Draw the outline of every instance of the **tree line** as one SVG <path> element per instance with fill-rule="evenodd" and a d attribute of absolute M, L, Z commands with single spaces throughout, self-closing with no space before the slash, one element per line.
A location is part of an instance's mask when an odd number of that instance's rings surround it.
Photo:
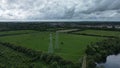
<path fill-rule="evenodd" d="M 107 56 L 112 55 L 116 55 L 120 53 L 120 38 L 115 38 L 113 39 L 108 39 L 95 43 L 88 45 L 86 50 L 87 58 L 87 68 L 96 68 L 96 63 L 102 63 L 106 62 L 106 60 Z"/>
<path fill-rule="evenodd" d="M 0 22 L 0 31 L 4 31 L 17 30 L 35 30 L 46 31 L 51 28 L 55 29 L 58 28 L 69 28 L 74 29 L 72 28 L 79 29 L 89 29 L 104 30 L 119 31 L 120 29 L 116 29 L 115 26 L 116 25 L 118 24 L 110 24 L 114 27 L 113 28 L 109 28 L 103 27 L 102 28 L 96 27 L 86 27 L 86 25 L 93 26 L 99 25 L 97 26 L 101 25 L 105 25 L 103 24 L 98 23 L 100 24 L 96 23 L 98 22 L 93 23 L 89 23 L 83 22 L 85 23 L 79 22 L 68 22 L 70 23 L 66 22 Z M 104 24 L 107 25 L 109 25 L 109 23 Z M 119 23 L 118 25 L 120 25 Z"/>

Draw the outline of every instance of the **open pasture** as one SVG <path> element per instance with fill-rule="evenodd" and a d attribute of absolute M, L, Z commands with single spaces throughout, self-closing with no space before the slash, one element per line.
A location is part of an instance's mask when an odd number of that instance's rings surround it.
<path fill-rule="evenodd" d="M 107 36 L 120 36 L 120 31 L 112 31 L 100 30 L 85 30 L 76 32 L 73 33 L 86 34 L 96 35 Z"/>
<path fill-rule="evenodd" d="M 55 36 L 56 36 L 54 32 L 52 32 L 53 42 L 52 42 L 54 47 L 53 48 L 54 54 L 58 55 L 62 57 L 67 60 L 76 61 L 77 61 L 86 54 L 85 53 L 86 46 L 90 44 L 90 43 L 94 43 L 101 40 L 105 39 L 106 38 L 100 37 L 94 37 L 90 36 L 76 35 L 63 33 L 59 33 L 59 34 L 58 38 L 59 37 L 58 41 L 59 49 L 55 49 L 54 46 L 55 48 Z M 27 34 L 16 35 L 8 36 L 0 37 L 0 41 L 4 42 L 8 42 L 16 45 L 21 46 L 28 48 L 29 48 L 40 51 L 48 52 L 49 42 L 50 44 L 49 40 L 49 36 L 50 32 L 39 32 L 35 33 L 31 33 Z M 25 32 L 27 31 L 22 31 Z"/>

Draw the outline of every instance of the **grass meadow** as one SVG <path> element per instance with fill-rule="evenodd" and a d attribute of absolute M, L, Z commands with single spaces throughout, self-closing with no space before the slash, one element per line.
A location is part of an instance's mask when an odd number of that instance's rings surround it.
<path fill-rule="evenodd" d="M 62 57 L 67 60 L 70 60 L 75 62 L 79 60 L 79 59 L 85 55 L 85 52 L 86 46 L 90 44 L 90 43 L 94 43 L 104 39 L 106 38 L 98 37 L 86 36 L 80 35 L 76 35 L 64 33 L 59 33 L 59 43 L 58 43 L 60 48 L 59 49 L 59 50 L 54 49 L 54 54 L 58 55 Z M 50 32 L 40 32 L 34 31 L 27 30 L 23 31 L 16 31 L 4 32 L 0 33 L 1 34 L 7 34 L 5 33 L 9 34 L 20 33 L 25 33 L 29 32 L 29 34 L 14 35 L 10 36 L 6 36 L 0 37 L 0 41 L 4 42 L 8 42 L 16 45 L 21 46 L 28 48 L 29 48 L 40 51 L 48 52 L 49 42 L 49 36 Z M 55 48 L 55 34 L 56 33 L 52 32 L 53 38 L 53 44 Z"/>
<path fill-rule="evenodd" d="M 106 36 L 120 36 L 120 31 L 111 31 L 99 30 L 82 30 L 84 31 L 79 31 L 74 33 L 87 34 L 99 35 Z"/>

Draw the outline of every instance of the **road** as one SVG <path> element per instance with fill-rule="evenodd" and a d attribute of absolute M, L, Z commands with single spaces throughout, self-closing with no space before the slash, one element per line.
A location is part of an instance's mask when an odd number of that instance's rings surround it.
<path fill-rule="evenodd" d="M 86 56 L 84 56 L 83 59 L 82 68 L 86 68 Z"/>

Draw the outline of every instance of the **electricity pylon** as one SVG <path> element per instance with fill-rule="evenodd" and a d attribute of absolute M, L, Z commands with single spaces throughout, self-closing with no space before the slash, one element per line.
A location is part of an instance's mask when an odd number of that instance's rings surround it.
<path fill-rule="evenodd" d="M 49 51 L 47 52 L 52 54 L 54 52 L 53 47 L 53 43 L 52 34 L 50 32 L 50 41 L 48 50 Z"/>
<path fill-rule="evenodd" d="M 55 44 L 55 49 L 59 49 L 59 41 L 58 38 L 59 40 L 58 34 L 59 36 L 59 32 L 56 31 L 56 35 Z"/>

